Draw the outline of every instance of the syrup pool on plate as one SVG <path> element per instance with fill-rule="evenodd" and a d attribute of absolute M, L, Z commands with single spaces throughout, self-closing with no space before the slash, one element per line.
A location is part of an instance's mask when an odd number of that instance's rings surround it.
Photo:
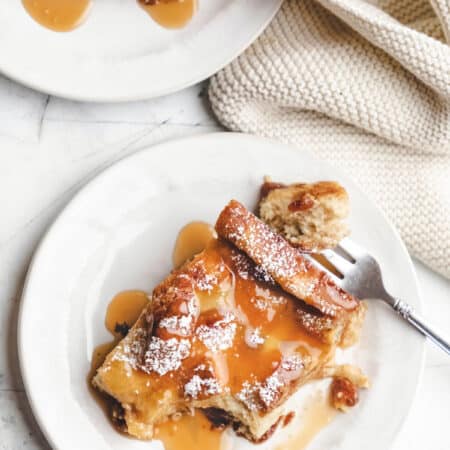
<path fill-rule="evenodd" d="M 22 0 L 23 6 L 32 18 L 41 25 L 54 31 L 71 31 L 83 23 L 88 14 L 92 4 L 91 0 Z"/>
<path fill-rule="evenodd" d="M 337 410 L 332 407 L 327 397 L 322 392 L 318 392 L 307 400 L 301 412 L 299 411 L 300 416 L 299 420 L 292 423 L 291 428 L 286 428 L 287 436 L 283 441 L 275 450 L 305 450 L 313 440 L 319 433 L 323 429 L 334 419 L 337 414 Z"/>
<path fill-rule="evenodd" d="M 87 17 L 93 4 L 92 0 L 21 0 L 25 9 L 34 20 L 43 26 L 51 30 L 61 32 L 65 32 L 73 30 L 83 23 Z M 164 28 L 173 29 L 184 27 L 193 17 L 197 9 L 197 0 L 183 0 L 175 1 L 159 0 L 156 4 L 151 4 L 145 0 L 138 0 L 138 4 L 146 11 L 153 20 Z"/>
<path fill-rule="evenodd" d="M 105 319 L 105 325 L 108 331 L 110 331 L 115 337 L 122 337 L 127 334 L 125 330 L 131 328 L 137 320 L 142 311 L 149 301 L 149 298 L 147 293 L 140 291 L 125 291 L 116 295 L 111 301 L 108 306 Z"/>
<path fill-rule="evenodd" d="M 175 29 L 184 27 L 192 18 L 195 14 L 197 9 L 197 0 L 166 1 L 162 0 L 155 4 L 150 4 L 145 0 L 138 0 L 141 6 L 152 18 L 157 23 L 166 28 L 170 28 Z"/>
<path fill-rule="evenodd" d="M 111 333 L 113 337 L 112 341 L 100 345 L 95 348 L 91 360 L 91 370 L 93 376 L 96 370 L 102 365 L 107 355 L 127 333 L 137 320 L 139 316 L 149 301 L 148 294 L 142 291 L 131 290 L 119 293 L 111 300 L 107 308 L 104 321 L 106 329 Z"/>
<path fill-rule="evenodd" d="M 173 267 L 177 268 L 196 254 L 197 254 L 204 250 L 210 241 L 216 237 L 216 234 L 212 226 L 204 222 L 196 221 L 188 224 L 181 229 L 178 235 L 173 252 Z"/>
<path fill-rule="evenodd" d="M 155 431 L 155 440 L 163 441 L 165 450 L 199 450 L 199 448 L 210 450 L 232 450 L 234 447 L 230 438 L 229 434 L 218 428 L 214 429 L 209 421 L 200 411 L 196 411 L 193 415 L 187 414 L 182 416 L 177 420 L 171 420 L 159 426 Z M 201 443 L 201 448 L 198 444 Z"/>

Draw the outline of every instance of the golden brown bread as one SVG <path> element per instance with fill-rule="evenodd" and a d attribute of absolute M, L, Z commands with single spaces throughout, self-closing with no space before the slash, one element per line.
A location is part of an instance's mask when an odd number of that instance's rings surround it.
<path fill-rule="evenodd" d="M 328 248 L 334 248 L 349 232 L 348 227 L 345 221 L 349 213 L 349 200 L 347 192 L 342 186 L 335 182 L 326 181 L 309 184 L 305 183 L 288 185 L 266 181 L 261 188 L 261 198 L 258 208 L 260 218 L 278 233 L 282 235 L 293 245 L 305 252 L 316 252 Z"/>
<path fill-rule="evenodd" d="M 266 269 L 274 262 L 273 255 L 257 251 L 260 267 L 245 254 L 224 240 L 215 240 L 201 253 L 178 270 L 171 273 L 153 292 L 152 300 L 129 333 L 108 356 L 92 381 L 94 386 L 111 396 L 122 406 L 116 414 L 127 433 L 142 439 L 152 439 L 154 427 L 176 414 L 185 413 L 195 408 L 202 408 L 212 420 L 231 424 L 239 434 L 254 442 L 259 442 L 269 437 L 288 412 L 284 408 L 285 400 L 307 381 L 320 377 L 324 368 L 330 366 L 336 347 L 347 341 L 347 330 L 360 326 L 365 310 L 362 304 L 357 304 L 351 309 L 337 308 L 338 314 L 326 315 L 283 290 Z M 219 229 L 233 230 L 236 222 L 228 229 L 226 217 L 230 218 L 230 205 L 221 216 Z M 271 239 L 278 258 L 280 251 L 288 251 L 286 246 L 278 247 L 279 241 L 271 234 L 264 237 Z M 255 247 L 246 247 L 249 254 L 254 256 Z"/>
<path fill-rule="evenodd" d="M 261 266 L 284 290 L 318 309 L 323 313 L 329 315 L 335 315 L 343 311 L 353 310 L 359 306 L 358 300 L 335 284 L 331 278 L 317 267 L 281 236 L 277 234 L 267 225 L 259 219 L 236 200 L 232 200 L 221 213 L 217 221 L 215 228 L 219 236 L 230 241 L 238 248 L 249 256 L 256 264 Z"/>

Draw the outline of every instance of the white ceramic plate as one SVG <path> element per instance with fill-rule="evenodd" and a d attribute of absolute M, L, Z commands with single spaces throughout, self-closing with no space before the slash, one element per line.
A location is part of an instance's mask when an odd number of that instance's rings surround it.
<path fill-rule="evenodd" d="M 217 133 L 171 142 L 137 153 L 114 165 L 86 186 L 67 206 L 46 235 L 32 262 L 23 295 L 19 327 L 19 353 L 25 385 L 35 415 L 49 441 L 56 448 L 67 450 L 87 448 L 104 449 L 161 449 L 159 442 L 145 443 L 125 438 L 114 431 L 87 389 L 86 376 L 89 370 L 91 354 L 96 345 L 111 340 L 103 325 L 106 306 L 115 293 L 129 289 L 149 290 L 171 270 L 171 253 L 177 233 L 184 224 L 194 220 L 214 221 L 223 206 L 232 198 L 238 199 L 250 207 L 254 206 L 263 175 L 270 174 L 275 180 L 288 181 L 338 180 L 348 189 L 352 204 L 351 225 L 354 238 L 369 249 L 379 260 L 384 271 L 387 286 L 392 293 L 406 299 L 420 311 L 420 303 L 416 280 L 410 259 L 397 233 L 382 214 L 349 179 L 306 153 L 271 141 L 240 134 Z M 372 388 L 362 394 L 360 405 L 349 414 L 340 416 L 317 437 L 310 449 L 370 450 L 388 449 L 411 405 L 420 376 L 423 356 L 423 339 L 401 322 L 392 312 L 375 301 L 370 306 L 361 341 L 348 357 L 363 368 L 372 380 Z M 235 449 L 252 448 L 240 438 Z M 302 398 L 294 400 L 294 408 L 300 413 Z M 257 449 L 270 448 L 273 440 Z"/>
<path fill-rule="evenodd" d="M 80 28 L 68 33 L 56 33 L 46 29 L 34 22 L 25 11 L 20 0 L 0 1 L 0 71 L 23 84 L 48 93 L 77 100 L 94 101 L 119 101 L 143 99 L 170 93 L 207 78 L 229 62 L 247 47 L 262 31 L 277 11 L 282 0 L 200 0 L 200 10 L 191 23 L 181 30 L 167 30 L 157 25 L 137 5 L 135 0 L 95 0 L 90 17 Z"/>

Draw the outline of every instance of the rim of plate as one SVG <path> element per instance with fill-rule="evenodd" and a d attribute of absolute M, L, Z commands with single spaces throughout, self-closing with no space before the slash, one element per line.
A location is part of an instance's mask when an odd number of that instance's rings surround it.
<path fill-rule="evenodd" d="M 47 427 L 44 419 L 40 416 L 38 407 L 33 397 L 31 386 L 29 370 L 26 362 L 24 345 L 24 323 L 23 318 L 27 303 L 27 292 L 42 253 L 54 230 L 70 211 L 84 196 L 88 195 L 91 189 L 102 183 L 103 179 L 108 177 L 122 162 L 138 158 L 141 153 L 159 151 L 169 146 L 186 144 L 200 140 L 223 139 L 233 140 L 240 139 L 249 140 L 256 144 L 260 142 L 271 142 L 287 151 L 293 152 L 298 151 L 294 146 L 282 143 L 276 140 L 257 136 L 245 133 L 229 132 L 217 132 L 213 133 L 207 133 L 171 140 L 141 149 L 115 162 L 96 175 L 78 190 L 57 215 L 43 235 L 34 252 L 29 265 L 22 291 L 18 314 L 17 341 L 19 365 L 26 395 L 34 417 L 41 431 L 50 445 L 54 448 L 58 448 L 52 437 L 51 432 Z M 423 302 L 418 278 L 409 253 L 398 231 L 380 207 L 367 197 L 358 187 L 359 191 L 384 220 L 407 258 L 405 260 L 413 278 L 418 304 L 414 307 L 419 314 L 423 311 Z M 423 378 L 424 365 L 426 348 L 426 338 L 422 336 L 420 348 L 420 365 L 415 375 L 417 379 L 413 394 L 410 399 L 407 411 L 398 423 L 391 444 L 392 445 L 395 441 L 406 420 L 409 416 Z M 350 182 L 355 186 L 350 177 L 341 170 L 333 167 L 334 171 L 338 174 L 340 178 Z M 318 160 L 319 164 L 330 168 L 330 164 L 325 161 Z M 312 154 L 306 150 L 305 153 Z"/>
<path fill-rule="evenodd" d="M 44 81 L 36 81 L 28 77 L 24 74 L 16 73 L 13 68 L 4 67 L 0 57 L 0 72 L 8 78 L 36 91 L 49 95 L 69 100 L 84 102 L 105 103 L 123 102 L 145 100 L 156 98 L 174 93 L 207 79 L 222 69 L 230 63 L 248 48 L 264 31 L 273 19 L 283 3 L 283 0 L 273 0 L 273 8 L 264 21 L 259 24 L 247 37 L 246 42 L 229 51 L 229 53 L 222 63 L 215 66 L 207 66 L 188 79 L 167 87 L 156 92 L 151 89 L 144 89 L 139 93 L 130 95 L 126 94 L 122 94 L 98 95 L 94 92 L 79 94 L 62 89 L 54 88 L 50 85 L 46 85 Z"/>

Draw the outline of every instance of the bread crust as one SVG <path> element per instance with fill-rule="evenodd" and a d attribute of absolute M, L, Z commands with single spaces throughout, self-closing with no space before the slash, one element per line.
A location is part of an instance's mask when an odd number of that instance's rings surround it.
<path fill-rule="evenodd" d="M 265 269 L 284 290 L 314 307 L 323 313 L 332 316 L 338 314 L 342 311 L 350 311 L 356 309 L 359 304 L 358 300 L 335 284 L 335 282 L 295 248 L 237 201 L 233 199 L 221 213 L 217 221 L 215 228 L 219 236 L 231 242 L 238 248 L 245 253 L 258 265 Z"/>
<path fill-rule="evenodd" d="M 334 248 L 349 232 L 346 222 L 349 212 L 349 198 L 345 189 L 338 182 L 326 181 L 314 183 L 300 183 L 288 185 L 266 181 L 261 188 L 261 199 L 258 206 L 258 213 L 260 218 L 278 233 L 282 235 L 293 245 L 297 247 L 303 252 L 316 252 L 328 248 Z"/>

